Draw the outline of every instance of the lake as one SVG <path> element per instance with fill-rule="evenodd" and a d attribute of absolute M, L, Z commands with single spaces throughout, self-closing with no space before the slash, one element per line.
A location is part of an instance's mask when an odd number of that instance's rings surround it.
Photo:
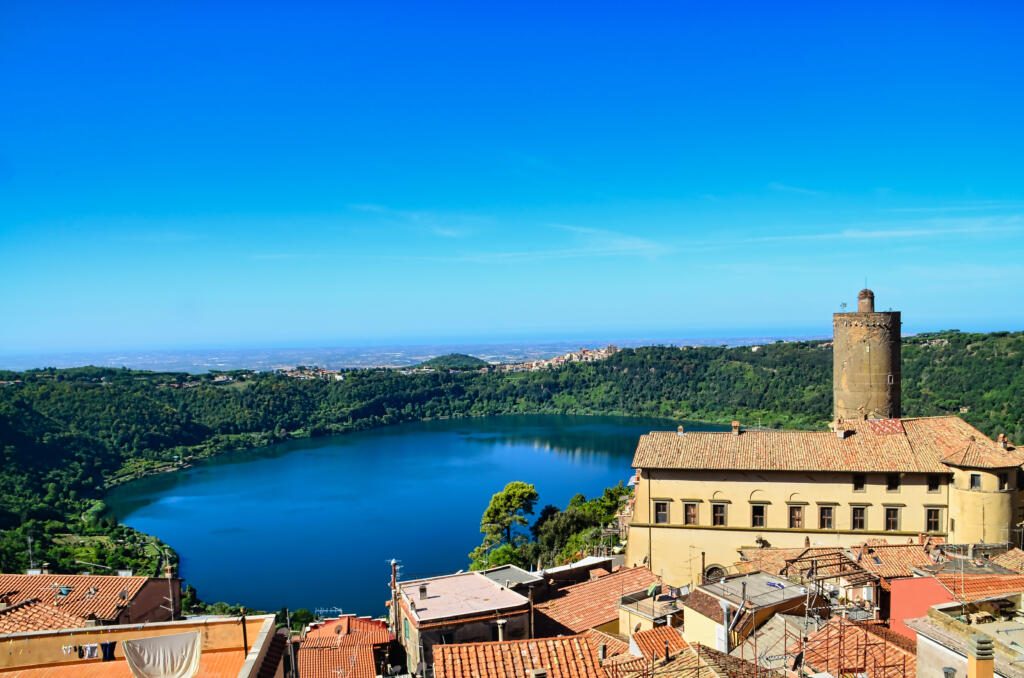
<path fill-rule="evenodd" d="M 223 456 L 181 472 L 145 478 L 115 489 L 106 499 L 115 516 L 127 525 L 157 536 L 175 548 L 181 557 L 181 573 L 205 601 L 224 601 L 270 611 L 283 607 L 330 608 L 374 616 L 385 614 L 391 557 L 401 561 L 403 579 L 453 572 L 468 566 L 467 553 L 480 542 L 479 521 L 492 495 L 514 479 L 536 484 L 540 497 L 537 512 L 547 503 L 563 507 L 576 492 L 592 496 L 632 475 L 630 464 L 639 435 L 654 429 L 672 429 L 677 422 L 656 419 L 568 416 L 508 416 L 412 423 L 327 438 L 295 441 Z"/>

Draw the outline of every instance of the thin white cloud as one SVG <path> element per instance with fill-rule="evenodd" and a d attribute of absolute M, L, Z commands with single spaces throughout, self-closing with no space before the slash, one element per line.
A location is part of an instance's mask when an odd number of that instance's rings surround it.
<path fill-rule="evenodd" d="M 821 196 L 826 194 L 824 192 L 803 187 L 773 181 L 768 184 L 768 189 L 774 191 L 809 196 Z"/>
<path fill-rule="evenodd" d="M 376 215 L 383 219 L 387 219 L 397 223 L 408 225 L 435 236 L 448 239 L 465 237 L 472 234 L 474 227 L 488 220 L 479 216 L 460 213 L 423 210 L 405 210 L 395 209 L 388 206 L 374 203 L 356 203 L 348 205 L 349 210 Z"/>

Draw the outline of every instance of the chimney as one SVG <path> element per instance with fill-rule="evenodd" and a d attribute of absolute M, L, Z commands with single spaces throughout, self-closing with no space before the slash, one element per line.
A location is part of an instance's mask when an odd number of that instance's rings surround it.
<path fill-rule="evenodd" d="M 970 640 L 968 651 L 968 663 L 967 678 L 994 678 L 994 656 L 993 641 L 989 638 L 980 634 L 974 634 Z"/>
<path fill-rule="evenodd" d="M 670 660 L 670 654 L 669 641 L 666 639 L 664 642 L 664 659 L 667 664 Z"/>
<path fill-rule="evenodd" d="M 684 427 L 681 423 L 677 428 L 677 435 L 681 435 L 680 436 L 684 435 L 685 431 Z"/>
<path fill-rule="evenodd" d="M 599 660 L 603 662 L 607 657 L 607 644 L 600 644 L 598 647 Z"/>
<path fill-rule="evenodd" d="M 874 293 L 869 289 L 862 289 L 858 294 L 858 313 L 874 313 Z"/>
<path fill-rule="evenodd" d="M 428 596 L 427 595 L 427 585 L 428 584 L 424 583 L 419 585 L 419 600 L 426 600 Z"/>
<path fill-rule="evenodd" d="M 734 420 L 731 422 L 732 432 L 733 435 L 740 435 L 740 423 L 738 420 Z"/>
<path fill-rule="evenodd" d="M 1007 449 L 1008 445 L 1007 438 L 1004 433 L 1000 433 L 997 437 L 997 442 L 1002 449 Z"/>

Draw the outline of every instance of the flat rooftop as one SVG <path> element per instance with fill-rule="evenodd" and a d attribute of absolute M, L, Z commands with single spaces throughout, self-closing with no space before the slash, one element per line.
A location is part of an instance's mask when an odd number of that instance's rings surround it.
<path fill-rule="evenodd" d="M 699 589 L 723 599 L 738 606 L 742 603 L 744 596 L 744 583 L 746 600 L 755 607 L 762 607 L 800 598 L 806 596 L 806 589 L 783 578 L 760 572 L 726 578 L 724 581 L 700 585 Z"/>
<path fill-rule="evenodd" d="M 528 599 L 496 582 L 480 572 L 468 572 L 398 583 L 400 592 L 410 611 L 418 621 L 424 622 L 489 613 L 528 605 Z M 426 586 L 425 596 L 421 596 L 420 587 Z"/>
<path fill-rule="evenodd" d="M 479 572 L 487 578 L 503 587 L 508 581 L 512 586 L 536 584 L 542 582 L 542 578 L 519 567 L 514 565 L 505 565 Z"/>

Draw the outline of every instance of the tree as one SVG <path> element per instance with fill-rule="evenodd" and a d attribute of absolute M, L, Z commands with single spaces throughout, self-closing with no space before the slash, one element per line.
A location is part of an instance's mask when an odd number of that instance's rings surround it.
<path fill-rule="evenodd" d="M 481 532 L 498 542 L 513 544 L 513 531 L 516 526 L 524 526 L 528 524 L 526 515 L 533 514 L 535 504 L 539 496 L 534 485 L 520 481 L 512 481 L 500 492 L 494 494 L 481 519 Z"/>

